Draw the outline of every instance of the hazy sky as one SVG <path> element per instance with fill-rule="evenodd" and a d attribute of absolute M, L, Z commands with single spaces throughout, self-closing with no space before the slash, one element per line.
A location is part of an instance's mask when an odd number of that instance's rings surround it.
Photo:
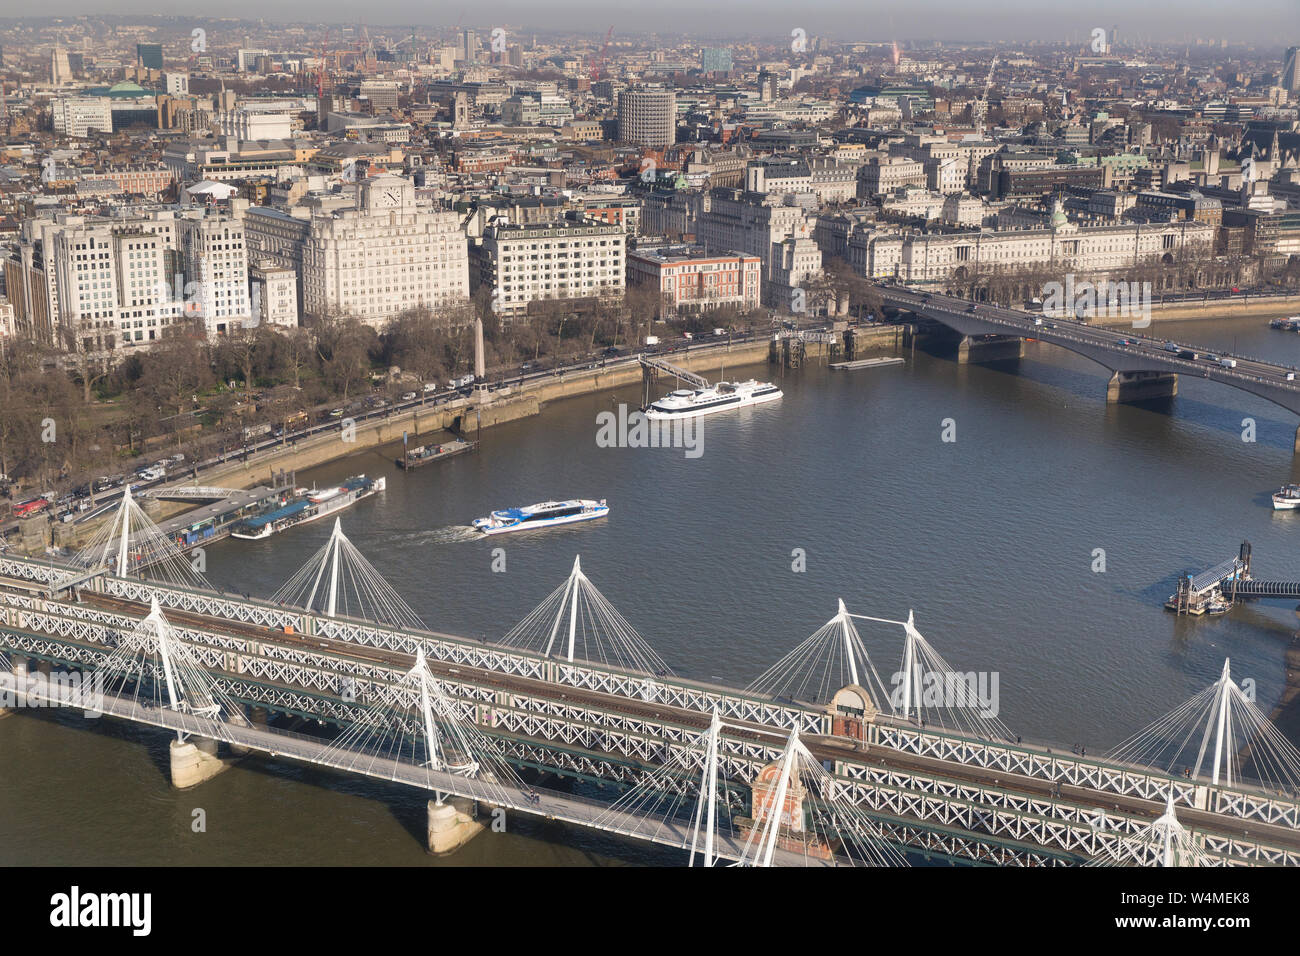
<path fill-rule="evenodd" d="M 643 0 L 635 3 L 586 0 L 442 0 L 369 0 L 361 5 L 352 0 L 224 0 L 217 4 L 195 0 L 55 0 L 48 12 L 57 15 L 96 13 L 123 15 L 151 13 L 240 16 L 290 20 L 365 22 L 371 25 L 505 25 L 520 28 L 583 29 L 602 34 L 609 28 L 695 35 L 788 36 L 793 28 L 843 39 L 933 38 L 948 41 L 996 39 L 1074 39 L 1081 43 L 1094 27 L 1118 25 L 1122 35 L 1178 40 L 1200 37 L 1276 45 L 1300 44 L 1300 0 L 1252 0 L 1238 5 L 1219 0 L 1072 0 L 907 0 L 881 3 L 817 0 L 801 4 L 771 0 Z"/>

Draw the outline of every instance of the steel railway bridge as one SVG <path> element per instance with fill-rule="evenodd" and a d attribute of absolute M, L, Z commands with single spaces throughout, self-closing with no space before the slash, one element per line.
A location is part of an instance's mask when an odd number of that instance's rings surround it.
<path fill-rule="evenodd" d="M 143 705 L 129 696 L 105 695 L 104 713 L 233 746 L 373 776 L 673 847 L 690 848 L 699 833 L 673 819 L 638 816 L 560 792 L 485 797 L 481 781 L 451 773 L 421 777 L 408 761 L 373 759 L 362 769 L 334 758 L 327 739 L 301 737 L 267 725 L 268 712 L 309 718 L 344 728 L 360 720 L 367 700 L 395 686 L 421 662 L 449 697 L 456 719 L 491 740 L 508 764 L 624 790 L 644 785 L 670 764 L 696 767 L 712 721 L 724 722 L 709 753 L 720 776 L 747 784 L 781 762 L 793 732 L 831 776 L 833 788 L 884 842 L 931 857 L 998 865 L 1056 866 L 1122 857 L 1143 840 L 1168 804 L 1209 862 L 1218 865 L 1300 865 L 1300 799 L 1220 778 L 1217 757 L 1213 777 L 1179 776 L 1133 764 L 937 729 L 887 714 L 848 725 L 825 707 L 669 676 L 557 657 L 406 626 L 392 626 L 103 571 L 90 575 L 39 560 L 0 553 L 0 649 L 11 660 L 11 682 L 20 690 L 32 664 L 94 674 L 157 609 L 168 621 L 178 644 L 243 712 L 227 720 Z M 739 859 L 744 851 L 720 836 L 714 852 L 719 859 Z M 775 837 L 767 858 L 778 863 L 791 854 Z"/>

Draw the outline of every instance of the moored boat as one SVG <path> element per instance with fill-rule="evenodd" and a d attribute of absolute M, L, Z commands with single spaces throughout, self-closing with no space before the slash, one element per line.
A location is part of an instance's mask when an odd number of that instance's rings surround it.
<path fill-rule="evenodd" d="M 743 382 L 720 382 L 708 387 L 693 389 L 677 389 L 645 408 L 645 417 L 653 419 L 687 418 L 759 404 L 780 399 L 783 393 L 774 384 L 751 379 Z"/>
<path fill-rule="evenodd" d="M 231 537 L 247 540 L 260 540 L 292 527 L 314 521 L 347 508 L 359 501 L 385 489 L 387 480 L 383 477 L 368 478 L 364 475 L 350 477 L 340 485 L 319 489 L 296 489 L 292 500 L 273 510 L 239 520 L 232 528 Z"/>
<path fill-rule="evenodd" d="M 1285 484 L 1272 497 L 1273 510 L 1294 510 L 1300 507 L 1300 484 Z"/>

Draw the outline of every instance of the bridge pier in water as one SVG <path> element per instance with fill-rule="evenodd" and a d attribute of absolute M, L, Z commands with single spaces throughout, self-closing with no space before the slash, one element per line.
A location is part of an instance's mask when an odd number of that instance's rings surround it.
<path fill-rule="evenodd" d="M 21 690 L 25 686 L 28 670 L 27 658 L 19 655 L 10 655 L 10 666 L 15 684 L 15 690 Z M 15 713 L 16 709 L 0 706 L 0 720 Z"/>
<path fill-rule="evenodd" d="M 956 361 L 960 364 L 1014 360 L 1024 357 L 1024 340 L 1018 336 L 962 336 L 957 348 Z"/>
<path fill-rule="evenodd" d="M 1129 403 L 1171 398 L 1177 395 L 1178 374 L 1152 371 L 1117 371 L 1112 374 L 1107 387 L 1107 403 Z"/>
<path fill-rule="evenodd" d="M 170 772 L 173 786 L 182 790 L 189 789 L 212 778 L 227 768 L 228 764 L 217 755 L 218 742 L 212 739 L 192 736 L 188 741 L 173 740 L 170 745 Z"/>
<path fill-rule="evenodd" d="M 462 798 L 453 798 L 444 802 L 440 800 L 430 800 L 427 804 L 427 844 L 429 852 L 436 856 L 446 856 L 466 845 L 472 838 L 485 829 L 484 825 L 476 820 L 477 810 L 476 801 Z"/>

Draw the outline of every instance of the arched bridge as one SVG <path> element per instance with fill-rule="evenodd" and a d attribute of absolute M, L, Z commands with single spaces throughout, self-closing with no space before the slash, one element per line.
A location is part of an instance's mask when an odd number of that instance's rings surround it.
<path fill-rule="evenodd" d="M 1176 393 L 1177 375 L 1189 375 L 1229 385 L 1257 395 L 1300 416 L 1300 375 L 1294 368 L 1218 351 L 1209 361 L 1202 346 L 1184 345 L 1142 335 L 1128 328 L 1105 328 L 1067 319 L 1052 319 L 1017 310 L 944 295 L 888 286 L 879 289 L 885 305 L 935 321 L 970 339 L 995 335 L 1002 341 L 1030 337 L 1079 353 L 1112 371 L 1107 400 L 1121 402 L 1171 396 Z"/>

